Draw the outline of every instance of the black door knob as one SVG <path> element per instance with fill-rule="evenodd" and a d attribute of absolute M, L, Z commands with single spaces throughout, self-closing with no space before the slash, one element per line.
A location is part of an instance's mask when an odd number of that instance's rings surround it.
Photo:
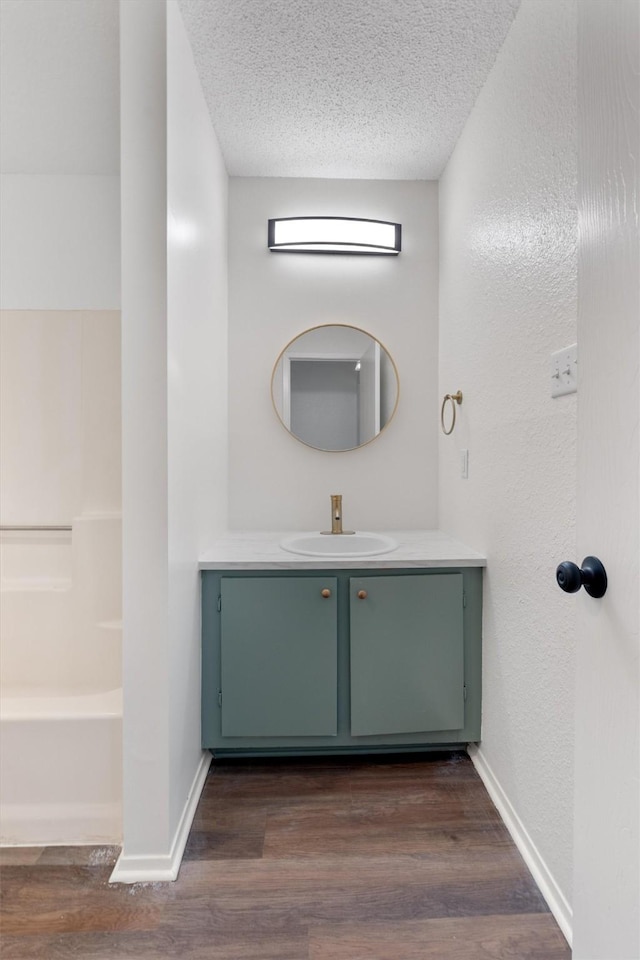
<path fill-rule="evenodd" d="M 607 576 L 604 566 L 598 558 L 589 555 L 582 561 L 582 568 L 569 561 L 562 562 L 557 568 L 556 573 L 557 584 L 566 592 L 571 593 L 577 592 L 583 586 L 588 594 L 595 598 L 601 598 L 607 591 Z"/>

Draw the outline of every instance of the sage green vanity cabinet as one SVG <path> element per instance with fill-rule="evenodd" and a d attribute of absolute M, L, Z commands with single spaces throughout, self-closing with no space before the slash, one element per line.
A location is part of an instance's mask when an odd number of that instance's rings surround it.
<path fill-rule="evenodd" d="M 450 569 L 202 570 L 202 744 L 218 755 L 300 754 L 416 750 L 464 744 L 480 739 L 482 571 L 477 567 Z"/>
<path fill-rule="evenodd" d="M 291 577 L 235 579 L 223 577 L 220 585 L 221 627 L 220 636 L 221 658 L 221 736 L 232 737 L 334 736 L 337 732 L 337 675 L 336 580 L 331 577 L 322 578 L 319 584 L 315 579 Z"/>
<path fill-rule="evenodd" d="M 461 574 L 434 574 L 401 577 L 352 578 L 350 611 L 351 717 L 350 729 L 353 736 L 364 736 L 461 729 L 464 725 L 463 587 Z"/>

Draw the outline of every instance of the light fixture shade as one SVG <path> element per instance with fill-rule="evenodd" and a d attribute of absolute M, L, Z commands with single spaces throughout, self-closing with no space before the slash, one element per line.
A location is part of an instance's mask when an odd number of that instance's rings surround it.
<path fill-rule="evenodd" d="M 317 217 L 294 217 L 268 220 L 268 245 L 271 252 L 348 254 L 397 256 L 401 249 L 401 225 L 397 223 L 359 218 L 321 216 Z"/>

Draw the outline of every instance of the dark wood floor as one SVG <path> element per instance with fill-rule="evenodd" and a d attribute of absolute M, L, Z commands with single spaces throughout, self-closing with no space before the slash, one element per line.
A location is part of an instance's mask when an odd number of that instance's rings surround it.
<path fill-rule="evenodd" d="M 177 883 L 108 885 L 108 879 L 119 850 L 101 847 L 2 850 L 2 960 L 308 960 L 569 960 L 570 951 L 465 754 L 373 760 L 224 762 L 213 765 L 195 819 Z"/>

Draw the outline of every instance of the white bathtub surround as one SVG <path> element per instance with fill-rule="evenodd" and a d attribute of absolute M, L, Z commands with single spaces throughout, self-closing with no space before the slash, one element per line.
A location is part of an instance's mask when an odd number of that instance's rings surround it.
<path fill-rule="evenodd" d="M 440 527 L 492 557 L 485 580 L 482 752 L 512 808 L 526 830 L 566 903 L 572 899 L 575 598 L 563 594 L 555 584 L 555 566 L 561 559 L 575 559 L 576 465 L 576 395 L 550 399 L 550 353 L 576 341 L 577 289 L 576 126 L 576 3 L 524 0 L 440 182 L 440 396 L 460 388 L 464 395 L 452 436 L 440 438 Z M 469 450 L 469 479 L 460 477 L 460 450 Z M 566 915 L 556 915 L 566 933 Z"/>
<path fill-rule="evenodd" d="M 265 531 L 251 532 L 231 531 L 217 539 L 201 556 L 199 566 L 201 570 L 230 569 L 334 569 L 338 567 L 346 569 L 365 569 L 442 568 L 448 565 L 455 567 L 486 567 L 486 557 L 439 530 L 385 530 L 380 532 L 396 541 L 399 546 L 392 552 L 376 556 L 366 556 L 359 558 L 326 558 L 290 554 L 280 546 L 282 540 L 305 534 L 300 532 L 269 532 Z"/>
<path fill-rule="evenodd" d="M 3 310 L 0 314 L 0 515 L 2 524 L 67 524 L 83 514 L 101 515 L 121 512 L 120 395 L 120 311 L 84 310 Z"/>
<path fill-rule="evenodd" d="M 122 819 L 122 696 L 120 688 L 90 693 L 64 688 L 57 684 L 51 688 L 3 689 L 0 701 L 0 842 L 4 845 L 112 844 L 120 842 Z"/>
<path fill-rule="evenodd" d="M 121 629 L 120 574 L 121 522 L 119 517 L 91 518 L 81 517 L 74 523 L 73 532 L 3 532 L 0 537 L 0 560 L 2 564 L 0 626 L 2 632 L 1 659 L 2 690 L 53 690 L 57 684 L 63 693 L 70 690 L 105 691 L 121 686 Z"/>
<path fill-rule="evenodd" d="M 85 653 L 77 657 L 84 678 L 95 677 L 99 690 L 122 686 L 122 584 L 121 579 L 122 521 L 120 516 L 89 517 L 83 516 L 74 521 L 73 538 L 73 592 L 77 622 L 76 630 L 83 644 L 93 648 L 90 655 Z"/>
<path fill-rule="evenodd" d="M 0 534 L 0 699 L 0 734 L 3 750 L 0 786 L 0 841 L 7 844 L 117 842 L 121 839 L 122 727 L 121 680 L 120 361 L 120 314 L 116 311 L 11 310 L 0 313 L 1 394 L 0 411 L 0 523 L 5 526 L 68 526 L 69 530 L 3 530 Z"/>
<path fill-rule="evenodd" d="M 73 654 L 77 646 L 74 635 L 72 601 L 72 565 L 71 532 L 16 532 L 0 533 L 0 637 L 0 678 L 3 697 L 7 690 L 26 690 L 47 687 L 51 690 L 60 680 L 67 689 L 73 685 L 69 672 L 73 672 Z"/>
<path fill-rule="evenodd" d="M 121 519 L 114 517 L 79 517 L 71 532 L 3 532 L 0 538 L 0 625 L 1 637 L 0 738 L 2 745 L 0 788 L 0 843 L 9 844 L 120 842 L 121 832 L 122 734 L 120 562 Z"/>
<path fill-rule="evenodd" d="M 4 526 L 65 526 L 71 529 L 0 532 L 0 738 L 2 745 L 0 788 L 1 842 L 35 844 L 118 843 L 122 834 L 121 561 L 120 238 L 118 102 L 118 8 L 114 0 L 86 5 L 62 0 L 54 3 L 2 3 L 2 61 L 0 155 L 0 524 Z"/>

